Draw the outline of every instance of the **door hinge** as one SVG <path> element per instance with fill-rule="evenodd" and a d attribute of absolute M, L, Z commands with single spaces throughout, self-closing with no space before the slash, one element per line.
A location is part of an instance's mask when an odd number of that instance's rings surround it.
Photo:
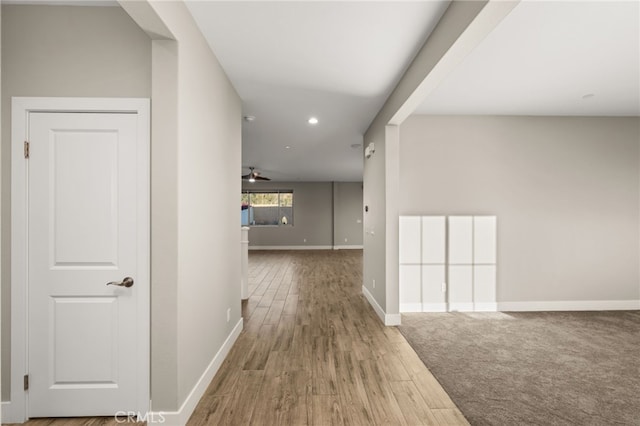
<path fill-rule="evenodd" d="M 24 389 L 26 392 L 29 388 L 29 375 L 27 374 L 28 375 L 24 375 Z"/>
<path fill-rule="evenodd" d="M 24 141 L 24 158 L 27 159 L 29 158 L 30 144 L 28 141 Z"/>

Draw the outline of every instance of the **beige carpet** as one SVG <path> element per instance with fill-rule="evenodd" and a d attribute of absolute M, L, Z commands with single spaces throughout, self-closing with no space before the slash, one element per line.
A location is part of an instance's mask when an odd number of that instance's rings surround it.
<path fill-rule="evenodd" d="M 640 425 L 640 311 L 618 311 L 611 312 L 470 313 L 403 314 L 400 330 L 426 365 L 433 373 L 472 425 Z"/>

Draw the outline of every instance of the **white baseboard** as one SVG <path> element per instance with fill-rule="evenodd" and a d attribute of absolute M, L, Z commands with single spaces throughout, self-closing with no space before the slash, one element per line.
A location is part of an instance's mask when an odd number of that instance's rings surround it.
<path fill-rule="evenodd" d="M 186 425 L 196 406 L 204 394 L 207 388 L 243 329 L 243 320 L 241 317 L 238 322 L 210 363 L 182 405 L 178 411 L 173 412 L 153 411 L 149 417 L 148 424 L 161 424 L 164 426 L 181 426 Z"/>
<path fill-rule="evenodd" d="M 401 314 L 397 313 L 399 314 L 386 314 L 385 317 L 385 323 L 384 321 L 385 326 L 397 326 L 401 325 Z"/>
<path fill-rule="evenodd" d="M 11 401 L 0 401 L 0 424 L 11 423 L 20 423 L 24 422 L 24 417 L 23 419 L 24 412 L 19 418 L 14 416 L 15 413 L 11 413 Z"/>
<path fill-rule="evenodd" d="M 383 322 L 384 324 L 385 320 L 385 316 L 386 314 L 384 311 L 377 302 L 373 296 L 365 286 L 363 285 L 362 287 L 362 291 L 365 297 L 373 308 L 376 313 Z"/>
<path fill-rule="evenodd" d="M 422 308 L 423 312 L 447 312 L 447 303 L 443 302 L 444 303 L 424 303 L 422 304 Z"/>
<path fill-rule="evenodd" d="M 338 245 L 334 246 L 322 245 L 281 246 L 253 246 L 249 245 L 249 250 L 332 250 L 355 249 L 363 249 L 363 245 Z"/>
<path fill-rule="evenodd" d="M 474 311 L 477 312 L 496 312 L 498 309 L 498 304 L 495 302 L 485 302 L 481 303 L 474 303 Z"/>
<path fill-rule="evenodd" d="M 400 304 L 400 311 L 403 313 L 430 312 L 447 312 L 448 308 L 446 303 L 406 303 Z M 460 303 L 451 305 L 451 311 L 474 312 L 493 312 L 497 311 L 497 303 L 488 303 Z"/>
<path fill-rule="evenodd" d="M 445 312 L 449 311 L 472 312 L 539 311 L 591 311 L 614 310 L 640 310 L 640 300 L 607 300 L 603 301 L 564 301 L 502 302 L 466 303 L 452 303 L 447 310 L 447 303 L 406 303 L 400 304 L 400 311 L 408 313 L 411 312 Z"/>
<path fill-rule="evenodd" d="M 468 303 L 449 303 L 449 311 L 469 312 L 473 312 L 474 310 L 474 304 L 470 302 Z"/>
<path fill-rule="evenodd" d="M 317 245 L 287 246 L 253 246 L 249 245 L 249 250 L 332 250 L 334 246 L 328 245 Z"/>
<path fill-rule="evenodd" d="M 499 311 L 589 311 L 612 310 L 640 310 L 640 300 L 614 300 L 592 301 L 587 300 L 585 301 L 543 301 L 521 302 L 499 302 L 497 307 Z"/>
<path fill-rule="evenodd" d="M 367 288 L 363 284 L 362 289 L 364 295 L 379 317 L 383 323 L 387 326 L 393 326 L 401 324 L 401 314 L 388 314 L 384 312 L 384 311 Z"/>
<path fill-rule="evenodd" d="M 423 312 L 423 304 L 421 303 L 400 303 L 400 312 L 403 313 L 410 313 Z"/>

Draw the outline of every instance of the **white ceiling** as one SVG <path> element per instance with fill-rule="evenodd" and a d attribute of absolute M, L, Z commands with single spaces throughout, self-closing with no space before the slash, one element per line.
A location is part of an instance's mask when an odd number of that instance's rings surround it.
<path fill-rule="evenodd" d="M 640 1 L 604 1 L 522 1 L 487 37 L 428 97 L 416 112 L 422 114 L 567 115 L 604 116 L 640 116 Z M 583 95 L 594 94 L 584 100 Z"/>
<path fill-rule="evenodd" d="M 252 166 L 273 180 L 354 181 L 362 179 L 362 149 L 350 147 L 361 142 L 363 134 L 412 59 L 433 29 L 448 6 L 450 0 L 398 1 L 241 1 L 187 0 L 186 4 L 242 98 L 244 114 L 256 116 L 255 122 L 243 122 L 243 167 Z M 566 1 L 522 0 L 498 26 L 427 98 L 415 113 L 422 114 L 450 114 L 640 116 L 640 0 L 618 1 L 572 0 Z M 40 4 L 115 5 L 115 0 L 0 0 L 5 4 Z M 319 119 L 319 125 L 311 126 L 305 121 L 313 115 Z"/>
<path fill-rule="evenodd" d="M 264 175 L 276 180 L 327 181 L 358 181 L 362 179 L 363 156 L 361 147 L 351 148 L 351 144 L 361 144 L 364 133 L 404 71 L 447 8 L 449 1 L 391 2 L 336 2 L 281 2 L 261 1 L 253 2 L 187 1 L 188 7 L 243 101 L 243 114 L 257 117 L 254 122 L 243 122 L 243 167 L 253 166 Z M 310 116 L 318 117 L 319 123 L 313 127 L 306 122 Z"/>

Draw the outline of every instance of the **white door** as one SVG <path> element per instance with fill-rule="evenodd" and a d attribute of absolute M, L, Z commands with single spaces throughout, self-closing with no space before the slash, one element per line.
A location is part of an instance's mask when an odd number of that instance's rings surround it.
<path fill-rule="evenodd" d="M 77 113 L 29 112 L 28 205 L 28 358 L 29 385 L 28 396 L 28 417 L 38 417 L 114 415 L 117 411 L 138 411 L 138 388 L 149 383 L 139 383 L 140 335 L 139 322 L 143 314 L 136 299 L 145 293 L 136 280 L 140 272 L 138 226 L 149 226 L 140 222 L 138 198 L 146 195 L 140 193 L 137 142 L 137 114 L 121 113 Z M 120 286 L 126 276 L 133 279 L 132 287 Z"/>

